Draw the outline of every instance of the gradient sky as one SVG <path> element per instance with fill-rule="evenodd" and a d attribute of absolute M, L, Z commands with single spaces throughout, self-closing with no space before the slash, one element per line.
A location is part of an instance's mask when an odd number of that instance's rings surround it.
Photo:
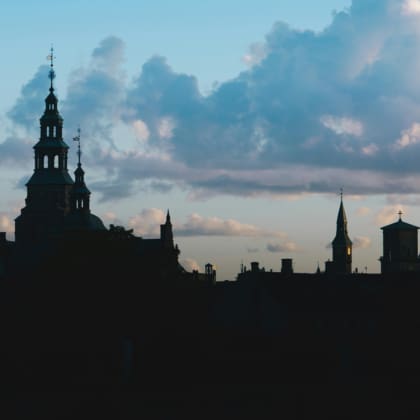
<path fill-rule="evenodd" d="M 13 221 L 23 205 L 26 194 L 24 185 L 33 170 L 32 146 L 36 141 L 48 85 L 46 57 L 52 42 L 55 48 L 56 90 L 65 130 L 65 139 L 70 146 L 70 168 L 75 166 L 76 156 L 71 140 L 80 124 L 82 131 L 83 160 L 87 183 L 92 192 L 92 210 L 107 223 L 122 224 L 144 237 L 156 237 L 167 208 L 171 211 L 176 240 L 181 250 L 180 260 L 188 268 L 211 262 L 217 266 L 219 280 L 234 278 L 242 262 L 258 261 L 267 269 L 279 270 L 281 258 L 294 258 L 295 271 L 312 272 L 332 255 L 328 245 L 334 236 L 340 188 L 344 188 L 350 236 L 354 243 L 354 268 L 378 272 L 382 244 L 380 227 L 396 220 L 400 208 L 406 221 L 420 226 L 420 164 L 420 0 L 309 0 L 213 1 L 208 4 L 184 0 L 144 2 L 134 1 L 54 1 L 14 1 L 3 5 L 0 20 L 0 44 L 3 56 L 0 110 L 0 228 L 13 237 Z"/>

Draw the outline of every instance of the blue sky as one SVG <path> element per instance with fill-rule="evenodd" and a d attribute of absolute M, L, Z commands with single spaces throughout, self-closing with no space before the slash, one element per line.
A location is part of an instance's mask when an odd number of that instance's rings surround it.
<path fill-rule="evenodd" d="M 156 236 L 166 208 L 170 208 L 183 263 L 188 267 L 212 262 L 218 266 L 219 279 L 234 278 L 241 264 L 257 260 L 268 269 L 279 269 L 281 258 L 293 257 L 296 271 L 313 271 L 332 255 L 327 246 L 334 234 L 340 187 L 344 187 L 350 234 L 354 242 L 354 267 L 378 272 L 381 252 L 380 226 L 395 220 L 401 208 L 408 222 L 420 225 L 419 202 L 420 102 L 420 0 L 227 1 L 197 2 L 187 1 L 119 1 L 10 3 L 3 6 L 0 21 L 0 47 L 3 53 L 0 118 L 0 229 L 13 233 L 13 219 L 22 207 L 25 195 L 24 183 L 32 171 L 32 147 L 38 136 L 38 122 L 48 87 L 46 55 L 52 42 L 56 50 L 56 83 L 67 143 L 81 124 L 87 182 L 93 193 L 93 211 L 107 222 L 127 225 L 146 238 Z M 71 150 L 71 165 L 76 161 L 75 150 Z"/>

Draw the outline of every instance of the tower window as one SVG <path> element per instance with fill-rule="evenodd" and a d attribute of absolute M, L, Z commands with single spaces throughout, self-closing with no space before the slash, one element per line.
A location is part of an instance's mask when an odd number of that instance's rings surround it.
<path fill-rule="evenodd" d="M 48 156 L 46 155 L 43 156 L 43 161 L 42 168 L 48 168 Z"/>
<path fill-rule="evenodd" d="M 54 158 L 53 162 L 53 166 L 54 168 L 58 168 L 58 155 L 55 155 Z"/>

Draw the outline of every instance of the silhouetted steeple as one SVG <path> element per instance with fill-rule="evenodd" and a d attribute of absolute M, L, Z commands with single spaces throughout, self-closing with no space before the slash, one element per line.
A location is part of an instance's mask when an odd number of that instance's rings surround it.
<path fill-rule="evenodd" d="M 84 176 L 85 172 L 82 168 L 81 159 L 81 147 L 80 143 L 81 139 L 81 131 L 79 127 L 77 136 L 72 139 L 78 142 L 78 151 L 77 149 L 78 161 L 77 168 L 74 173 L 75 175 L 75 181 L 72 192 L 71 197 L 71 211 L 78 210 L 86 212 L 90 212 L 90 192 L 85 183 Z"/>
<path fill-rule="evenodd" d="M 100 218 L 91 213 L 90 208 L 90 191 L 86 185 L 84 177 L 85 173 L 82 167 L 81 158 L 82 154 L 81 149 L 81 131 L 79 127 L 76 136 L 72 139 L 78 143 L 78 147 L 77 151 L 78 161 L 77 167 L 74 173 L 75 175 L 75 182 L 72 189 L 70 202 L 71 204 L 71 209 L 70 213 L 65 220 L 65 227 L 67 230 L 80 231 L 91 231 L 104 230 L 106 229 Z"/>
<path fill-rule="evenodd" d="M 34 160 L 34 173 L 26 184 L 27 190 L 26 207 L 22 209 L 21 215 L 16 220 L 15 226 L 17 243 L 30 243 L 42 240 L 61 231 L 63 218 L 70 210 L 70 193 L 74 182 L 67 171 L 67 160 L 68 146 L 63 140 L 63 120 L 58 110 L 58 100 L 54 93 L 53 81 L 55 77 L 53 48 L 48 58 L 51 60 L 49 75 L 50 83 L 49 93 L 45 100 L 45 109 L 40 121 L 40 137 L 34 148 L 35 153 Z"/>
<path fill-rule="evenodd" d="M 164 246 L 165 247 L 169 248 L 173 248 L 174 246 L 173 240 L 173 236 L 171 220 L 169 210 L 168 208 L 167 212 L 165 224 L 161 224 L 161 240 Z"/>
<path fill-rule="evenodd" d="M 340 205 L 337 217 L 336 228 L 336 234 L 334 240 L 332 241 L 333 255 L 333 261 L 334 271 L 340 273 L 351 273 L 352 255 L 352 242 L 348 236 L 347 225 L 347 219 L 343 203 L 343 193 L 341 190 L 340 199 Z"/>

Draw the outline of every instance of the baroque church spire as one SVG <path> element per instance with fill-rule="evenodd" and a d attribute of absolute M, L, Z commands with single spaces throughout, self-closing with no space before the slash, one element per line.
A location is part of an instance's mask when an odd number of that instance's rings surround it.
<path fill-rule="evenodd" d="M 45 110 L 40 119 L 40 135 L 39 140 L 34 146 L 34 172 L 27 183 L 27 197 L 25 201 L 26 206 L 22 209 L 21 214 L 15 221 L 16 243 L 29 244 L 41 241 L 50 236 L 59 233 L 62 229 L 64 216 L 70 212 L 70 194 L 74 183 L 68 172 L 67 163 L 68 146 L 63 139 L 63 120 L 58 109 L 58 100 L 54 92 L 54 80 L 55 76 L 54 65 L 54 51 L 52 47 L 49 57 L 50 63 L 50 69 L 48 75 L 50 82 L 49 93 L 45 99 Z"/>
<path fill-rule="evenodd" d="M 74 183 L 71 199 L 71 211 L 77 210 L 86 212 L 90 212 L 90 192 L 85 183 L 84 176 L 85 172 L 82 168 L 81 159 L 82 152 L 81 151 L 81 131 L 78 127 L 77 135 L 72 139 L 78 143 L 78 147 L 77 151 L 78 161 L 77 168 L 74 173 L 75 175 L 75 185 Z"/>

